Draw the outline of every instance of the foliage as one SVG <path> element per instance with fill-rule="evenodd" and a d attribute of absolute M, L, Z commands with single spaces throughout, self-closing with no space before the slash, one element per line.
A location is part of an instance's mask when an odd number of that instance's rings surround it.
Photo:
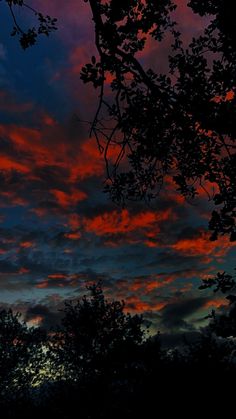
<path fill-rule="evenodd" d="M 202 16 L 210 13 L 214 15 L 205 28 L 203 23 L 203 33 L 191 41 L 186 49 L 183 45 L 183 40 L 176 24 L 172 20 L 172 13 L 176 6 L 170 1 L 138 0 L 130 2 L 124 7 L 119 1 L 102 2 L 98 0 L 89 0 L 95 24 L 96 44 L 99 58 L 92 57 L 92 62 L 82 67 L 81 78 L 85 83 L 90 82 L 100 89 L 98 109 L 90 130 L 96 137 L 100 150 L 104 153 L 107 169 L 107 185 L 106 190 L 114 201 L 123 204 L 128 200 L 151 200 L 159 194 L 166 178 L 172 178 L 177 189 L 185 198 L 195 198 L 201 187 L 219 209 L 213 211 L 209 226 L 212 233 L 211 239 L 216 240 L 219 234 L 229 234 L 231 241 L 235 240 L 236 167 L 235 140 L 235 102 L 236 58 L 234 25 L 229 5 L 225 6 L 221 0 L 217 2 L 191 1 L 188 6 Z M 162 74 L 151 68 L 145 69 L 137 58 L 144 50 L 149 37 L 161 45 L 161 41 L 171 35 L 173 40 L 169 60 L 169 68 L 166 73 Z M 115 163 L 109 163 L 109 150 L 115 143 L 119 149 Z M 212 185 L 212 197 L 208 185 Z M 107 114 L 110 122 L 105 124 Z"/>
<path fill-rule="evenodd" d="M 19 40 L 21 46 L 24 50 L 31 46 L 35 44 L 38 38 L 38 36 L 42 35 L 49 36 L 49 34 L 57 29 L 56 24 L 58 19 L 53 18 L 48 15 L 44 15 L 32 7 L 23 0 L 4 0 L 8 7 L 9 7 L 10 13 L 12 17 L 13 23 L 13 28 L 11 34 L 12 37 L 18 36 Z M 22 26 L 18 21 L 16 12 L 18 8 L 23 8 L 32 12 L 35 16 L 37 22 L 37 26 L 33 26 L 25 30 Z"/>
<path fill-rule="evenodd" d="M 232 290 L 235 286 L 235 275 L 232 275 L 225 272 L 218 272 L 216 276 L 205 279 L 202 280 L 202 285 L 198 288 L 201 289 L 206 289 L 215 286 L 214 292 L 220 291 L 224 294 Z"/>
<path fill-rule="evenodd" d="M 0 319 L 1 412 L 6 419 L 15 419 L 21 417 L 37 419 L 47 414 L 60 419 L 70 419 L 77 415 L 83 419 L 131 417 L 151 413 L 153 405 L 150 401 L 158 397 L 159 407 L 165 407 L 168 399 L 174 397 L 180 397 L 183 392 L 191 398 L 193 386 L 201 380 L 201 390 L 207 391 L 208 378 L 222 380 L 225 384 L 229 378 L 233 377 L 236 370 L 235 359 L 236 347 L 233 339 L 217 337 L 215 332 L 209 328 L 201 333 L 197 342 L 184 342 L 182 348 L 167 350 L 161 349 L 160 335 L 146 336 L 142 318 L 124 313 L 124 303 L 117 301 L 107 301 L 104 297 L 100 284 L 89 287 L 90 295 L 85 296 L 75 304 L 67 303 L 64 309 L 64 319 L 60 328 L 49 333 L 47 342 L 43 341 L 44 350 L 42 352 L 42 331 L 37 328 L 28 328 L 20 319 L 18 314 L 13 314 L 11 310 L 1 312 Z M 45 379 L 40 381 L 40 369 L 49 360 L 51 367 L 45 373 Z M 51 373 L 60 369 L 61 373 L 54 380 Z"/>
<path fill-rule="evenodd" d="M 28 397 L 29 393 L 31 387 L 37 384 L 38 377 L 43 366 L 44 356 L 43 358 L 42 344 L 45 340 L 45 333 L 39 329 L 32 328 L 28 328 L 26 324 L 20 320 L 20 313 L 14 314 L 11 309 L 0 311 L 0 407 L 2 402 L 6 403 L 7 401 L 12 402 L 12 399 L 22 400 Z"/>
<path fill-rule="evenodd" d="M 64 311 L 64 317 L 62 321 L 63 327 L 58 336 L 59 340 L 56 337 L 55 348 L 59 361 L 65 365 L 68 378 L 77 381 L 83 375 L 87 377 L 95 374 L 99 375 L 104 373 L 109 368 L 109 374 L 115 374 L 118 367 L 116 364 L 112 364 L 117 354 L 120 362 L 128 362 L 129 356 L 134 362 L 135 352 L 144 339 L 144 333 L 141 326 L 143 321 L 141 317 L 137 315 L 133 316 L 124 313 L 124 302 L 116 301 L 109 302 L 105 298 L 100 283 L 87 288 L 91 293 L 89 298 L 85 296 L 75 304 L 67 301 Z"/>
<path fill-rule="evenodd" d="M 225 338 L 229 337 L 236 338 L 236 297 L 235 292 L 236 288 L 235 273 L 234 275 L 224 272 L 218 272 L 216 276 L 207 279 L 203 279 L 202 284 L 199 288 L 204 289 L 215 287 L 214 292 L 220 292 L 224 294 L 228 294 L 226 297 L 229 303 L 228 306 L 222 308 L 222 310 L 217 312 L 214 309 L 211 314 L 208 316 L 211 320 L 208 327 L 211 333 L 215 333 L 217 335 Z"/>

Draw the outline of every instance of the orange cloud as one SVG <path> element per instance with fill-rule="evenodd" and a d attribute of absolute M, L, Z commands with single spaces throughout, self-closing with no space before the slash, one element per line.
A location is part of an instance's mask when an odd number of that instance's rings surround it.
<path fill-rule="evenodd" d="M 65 233 L 64 236 L 65 237 L 72 240 L 77 240 L 81 238 L 81 233 L 77 231 L 75 232 Z"/>
<path fill-rule="evenodd" d="M 39 289 L 43 289 L 48 288 L 49 284 L 48 281 L 45 281 L 38 283 L 35 287 Z"/>
<path fill-rule="evenodd" d="M 125 300 L 126 305 L 125 306 L 126 310 L 133 312 L 137 312 L 140 313 L 146 311 L 158 311 L 165 307 L 166 303 L 164 302 L 154 302 L 156 303 L 143 301 L 142 300 L 135 296 L 129 296 L 131 297 L 127 297 Z"/>
<path fill-rule="evenodd" d="M 194 256 L 209 256 L 219 258 L 225 256 L 230 249 L 236 244 L 229 241 L 228 237 L 221 237 L 216 241 L 209 241 L 209 234 L 205 231 L 200 231 L 199 236 L 191 238 L 182 238 L 172 245 L 170 247 L 179 252 L 185 255 Z"/>
<path fill-rule="evenodd" d="M 54 127 L 57 123 L 55 119 L 51 116 L 47 114 L 44 114 L 43 117 L 43 123 L 47 125 L 48 126 Z"/>
<path fill-rule="evenodd" d="M 154 248 L 158 246 L 158 243 L 150 240 L 145 240 L 144 243 L 147 247 Z"/>
<path fill-rule="evenodd" d="M 62 273 L 56 273 L 48 275 L 48 278 L 51 279 L 66 279 L 67 277 L 67 275 Z"/>
<path fill-rule="evenodd" d="M 82 142 L 78 140 L 76 143 L 74 140 L 68 141 L 68 135 L 64 128 L 57 125 L 49 128 L 51 132 L 15 125 L 0 125 L 0 136 L 7 138 L 13 143 L 17 151 L 23 153 L 20 160 L 24 162 L 19 163 L 19 158 L 15 158 L 5 155 L 1 155 L 1 166 L 3 170 L 10 170 L 14 169 L 24 173 L 32 171 L 37 167 L 53 166 L 65 169 L 69 172 L 68 182 L 72 184 L 79 179 L 83 179 L 92 176 L 101 176 L 104 172 L 104 162 L 98 149 L 95 139 L 86 139 Z M 75 190 L 72 192 L 75 194 Z"/>
<path fill-rule="evenodd" d="M 18 162 L 17 159 L 14 159 L 10 157 L 4 155 L 0 155 L 0 169 L 5 171 L 9 171 L 13 170 L 18 171 L 22 173 L 29 173 L 30 169 L 26 166 L 23 164 Z"/>
<path fill-rule="evenodd" d="M 129 286 L 129 290 L 133 292 L 137 292 L 137 291 L 142 293 L 142 295 L 146 295 L 150 293 L 154 290 L 162 288 L 172 283 L 181 278 L 185 278 L 187 281 L 196 277 L 199 277 L 200 272 L 196 270 L 187 270 L 183 271 L 179 271 L 172 273 L 153 274 L 146 278 L 140 277 L 133 280 Z"/>
<path fill-rule="evenodd" d="M 204 308 L 219 308 L 223 306 L 227 306 L 228 305 L 228 301 L 224 298 L 218 298 L 213 300 L 211 300 L 206 302 L 204 306 Z"/>
<path fill-rule="evenodd" d="M 65 192 L 61 190 L 55 189 L 50 190 L 50 191 L 56 199 L 58 204 L 62 207 L 64 208 L 68 208 L 72 206 L 75 206 L 78 202 L 83 200 L 87 198 L 87 197 L 86 193 L 76 189 L 72 189 L 71 191 L 67 192 Z"/>
<path fill-rule="evenodd" d="M 30 248 L 34 246 L 34 243 L 30 241 L 24 241 L 20 243 L 20 247 L 23 248 L 28 249 L 26 248 Z"/>
<path fill-rule="evenodd" d="M 79 151 L 78 156 L 75 160 L 73 165 L 71 168 L 71 176 L 70 178 L 72 182 L 76 181 L 78 179 L 84 179 L 88 177 L 95 176 L 101 176 L 104 172 L 104 162 L 102 157 L 98 149 L 96 142 L 92 139 L 88 139 L 82 143 Z"/>
<path fill-rule="evenodd" d="M 130 214 L 127 210 L 118 211 L 114 211 L 109 213 L 105 213 L 97 216 L 91 219 L 84 219 L 83 223 L 84 227 L 87 232 L 92 232 L 99 236 L 110 234 L 117 234 L 126 233 L 138 230 L 143 230 L 154 227 L 158 222 L 162 222 L 169 219 L 171 215 L 171 209 L 160 212 L 155 212 L 147 211 L 134 215 Z"/>
<path fill-rule="evenodd" d="M 10 176 L 12 171 L 20 172 L 23 176 L 24 182 L 21 183 L 20 188 L 3 192 L 7 200 L 8 205 L 34 205 L 30 210 L 40 217 L 47 215 L 49 211 L 57 211 L 51 206 L 41 205 L 42 200 L 45 203 L 53 198 L 62 213 L 74 210 L 78 203 L 87 198 L 87 193 L 78 189 L 78 181 L 82 181 L 87 178 L 95 176 L 99 177 L 104 175 L 104 161 L 99 151 L 95 139 L 81 139 L 80 134 L 59 125 L 54 120 L 42 114 L 41 128 L 34 129 L 14 124 L 0 124 L 0 137 L 6 138 L 9 144 L 9 149 L 0 152 L 0 170 L 6 173 L 6 176 Z M 37 183 L 42 181 L 42 189 L 37 187 L 27 194 L 30 202 L 26 202 L 24 195 L 26 190 L 31 182 Z M 54 178 L 58 172 L 57 184 L 60 186 L 54 187 L 55 181 L 52 176 L 52 187 L 50 187 L 50 179 L 46 182 L 47 167 Z M 40 197 L 40 190 L 42 193 Z"/>
<path fill-rule="evenodd" d="M 69 216 L 69 220 L 68 223 L 70 227 L 74 230 L 77 230 L 81 225 L 81 220 L 79 215 L 75 213 L 74 213 Z"/>
<path fill-rule="evenodd" d="M 6 207 L 10 205 L 21 206 L 26 206 L 28 203 L 28 201 L 24 198 L 20 196 L 17 196 L 17 190 L 13 190 L 15 191 L 2 191 L 1 193 L 1 197 L 4 198 L 1 203 L 0 206 L 2 207 Z M 0 161 L 1 163 L 1 158 Z"/>

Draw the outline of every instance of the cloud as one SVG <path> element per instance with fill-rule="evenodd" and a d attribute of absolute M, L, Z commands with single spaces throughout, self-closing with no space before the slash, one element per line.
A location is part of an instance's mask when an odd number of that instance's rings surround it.
<path fill-rule="evenodd" d="M 221 258 L 227 254 L 229 250 L 235 246 L 235 243 L 230 242 L 228 238 L 224 236 L 219 238 L 219 240 L 215 241 L 210 241 L 209 239 L 210 233 L 203 230 L 199 230 L 191 237 L 184 237 L 184 236 L 174 243 L 170 247 L 179 253 L 186 255 L 193 256 L 204 256 L 206 263 L 212 260 L 212 258 Z"/>
<path fill-rule="evenodd" d="M 135 215 L 130 214 L 127 210 L 118 211 L 114 211 L 110 213 L 105 213 L 96 217 L 92 219 L 85 220 L 85 230 L 89 232 L 93 232 L 97 235 L 124 233 L 131 232 L 136 230 L 141 229 L 145 230 L 149 228 L 153 228 L 157 223 L 167 220 L 171 215 L 171 211 L 170 208 L 167 212 L 163 212 L 159 213 L 148 211 L 142 212 Z M 155 234 L 154 232 L 149 234 Z"/>
<path fill-rule="evenodd" d="M 0 205 L 30 205 L 33 212 L 38 215 L 50 212 L 65 214 L 74 211 L 80 201 L 87 199 L 86 191 L 78 189 L 78 182 L 89 177 L 102 176 L 104 172 L 104 165 L 103 160 L 99 154 L 96 143 L 91 140 L 81 139 L 81 131 L 80 135 L 69 128 L 51 124 L 43 126 L 39 129 L 11 124 L 0 124 L 0 140 L 2 145 L 0 155 L 0 176 L 2 180 L 3 192 L 1 198 Z"/>
<path fill-rule="evenodd" d="M 126 297 L 125 304 L 126 302 L 125 309 L 128 311 L 134 313 L 142 313 L 152 311 L 158 311 L 165 307 L 165 302 L 159 302 L 145 301 L 134 295 L 133 295 Z"/>
<path fill-rule="evenodd" d="M 140 243 L 148 247 L 151 247 L 151 242 L 154 247 L 158 246 L 158 238 L 161 225 L 166 222 L 174 218 L 173 211 L 169 207 L 169 209 L 157 211 L 144 210 L 132 212 L 126 209 L 122 210 L 115 210 L 107 212 L 103 212 L 91 218 L 89 217 L 81 217 L 80 224 L 83 230 L 87 233 L 91 233 L 103 239 L 104 245 L 115 248 L 125 244 L 125 243 L 134 245 Z"/>
<path fill-rule="evenodd" d="M 176 284 L 175 285 L 177 289 L 179 283 L 185 281 L 189 288 L 190 291 L 192 285 L 190 281 L 193 279 L 200 279 L 204 272 L 209 272 L 209 268 L 201 269 L 192 269 L 180 269 L 175 271 L 155 273 L 149 275 L 145 275 L 131 278 L 133 279 L 130 285 L 130 289 L 134 291 L 139 291 L 142 295 L 146 295 L 151 292 L 156 291 L 163 288 L 168 287 L 172 284 Z M 183 289 L 185 285 L 181 284 L 181 289 Z"/>
<path fill-rule="evenodd" d="M 46 305 L 40 304 L 31 305 L 29 304 L 25 312 L 24 313 L 24 319 L 29 325 L 38 326 L 39 326 L 46 329 L 46 331 L 56 327 L 61 324 L 60 323 L 63 316 L 63 314 L 59 309 L 60 305 L 58 304 L 57 310 L 54 310 Z"/>
<path fill-rule="evenodd" d="M 171 331 L 186 330 L 193 330 L 194 328 L 192 324 L 188 320 L 189 317 L 194 314 L 205 306 L 207 301 L 207 297 L 193 297 L 191 298 L 184 298 L 174 302 L 168 304 L 163 307 L 160 312 L 160 325 L 166 329 Z"/>

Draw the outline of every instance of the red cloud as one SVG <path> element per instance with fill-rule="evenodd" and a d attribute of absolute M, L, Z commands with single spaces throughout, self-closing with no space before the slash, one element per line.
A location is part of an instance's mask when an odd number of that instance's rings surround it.
<path fill-rule="evenodd" d="M 48 278 L 51 279 L 66 279 L 67 277 L 67 275 L 62 273 L 56 273 L 48 275 Z"/>
<path fill-rule="evenodd" d="M 6 207 L 10 205 L 21 206 L 26 206 L 28 203 L 28 201 L 24 198 L 20 196 L 17 196 L 17 191 L 15 190 L 13 191 L 3 191 L 1 192 L 1 196 L 3 199 L 0 205 L 2 207 Z M 0 162 L 1 164 L 1 159 Z"/>
<path fill-rule="evenodd" d="M 57 125 L 57 123 L 55 119 L 51 116 L 47 114 L 43 114 L 43 115 L 42 119 L 44 124 L 48 126 L 53 127 Z"/>
<path fill-rule="evenodd" d="M 27 248 L 25 249 L 30 248 L 34 246 L 34 243 L 30 241 L 23 241 L 25 242 L 21 242 L 20 245 L 21 248 Z"/>
<path fill-rule="evenodd" d="M 65 232 L 64 237 L 65 237 L 72 240 L 77 240 L 81 238 L 81 233 L 77 231 L 74 232 L 66 233 Z"/>
<path fill-rule="evenodd" d="M 0 125 L 0 136 L 7 138 L 12 142 L 17 151 L 22 153 L 21 159 L 23 162 L 19 163 L 19 158 L 13 158 L 3 154 L 1 156 L 1 167 L 3 170 L 8 169 L 15 169 L 26 173 L 31 171 L 36 167 L 57 166 L 67 170 L 70 174 L 68 181 L 73 182 L 77 180 L 92 176 L 101 176 L 104 172 L 104 163 L 99 152 L 95 141 L 91 139 L 81 141 L 78 137 L 76 141 L 72 138 L 68 138 L 68 134 L 64 128 L 60 126 L 50 126 L 48 130 L 44 129 L 40 130 L 14 125 Z"/>
<path fill-rule="evenodd" d="M 164 287 L 169 285 L 173 283 L 179 279 L 185 278 L 187 281 L 191 279 L 200 277 L 204 271 L 208 273 L 209 269 L 204 269 L 200 272 L 194 269 L 192 270 L 187 270 L 179 271 L 172 273 L 153 274 L 146 278 L 142 277 L 137 278 L 133 280 L 128 289 L 132 291 L 138 292 L 143 295 L 146 295 L 153 292 L 153 291 Z"/>
<path fill-rule="evenodd" d="M 26 166 L 23 164 L 18 162 L 16 158 L 9 157 L 2 154 L 1 156 L 0 154 L 0 169 L 4 171 L 10 171 L 15 170 L 21 173 L 29 173 L 30 171 L 30 169 Z"/>
<path fill-rule="evenodd" d="M 43 119 L 41 129 L 35 129 L 12 124 L 6 125 L 0 125 L 0 136 L 6 139 L 9 144 L 8 148 L 0 153 L 0 168 L 8 177 L 14 171 L 24 175 L 24 181 L 20 184 L 19 188 L 9 189 L 3 192 L 8 204 L 17 205 L 33 205 L 32 211 L 38 216 L 44 216 L 47 212 L 47 206 L 40 203 L 54 200 L 61 213 L 69 212 L 73 211 L 79 202 L 87 198 L 87 194 L 83 191 L 79 190 L 77 182 L 93 176 L 103 176 L 104 172 L 104 161 L 98 150 L 96 142 L 92 139 L 81 139 L 76 132 L 71 132 L 65 127 L 59 125 L 47 115 L 47 120 L 45 126 L 45 115 L 41 115 Z M 58 187 L 50 187 L 50 181 L 46 182 L 47 167 L 49 171 L 58 172 L 61 177 L 56 179 Z M 40 186 L 27 193 L 28 203 L 24 195 L 31 182 L 42 182 L 42 187 Z M 56 209 L 49 205 L 51 211 L 56 212 Z"/>
<path fill-rule="evenodd" d="M 41 282 L 36 285 L 36 288 L 41 289 L 43 289 L 48 288 L 49 284 L 48 281 L 44 280 L 46 281 Z"/>
<path fill-rule="evenodd" d="M 71 230 L 76 230 L 81 226 L 81 222 L 80 217 L 78 214 L 74 213 L 72 213 L 69 217 L 69 223 L 68 221 L 69 226 L 73 229 Z"/>
<path fill-rule="evenodd" d="M 218 298 L 214 299 L 207 301 L 205 305 L 204 304 L 204 308 L 219 308 L 223 306 L 227 306 L 228 305 L 228 301 L 224 298 Z"/>
<path fill-rule="evenodd" d="M 219 258 L 225 256 L 230 249 L 236 244 L 229 241 L 227 237 L 221 237 L 216 241 L 209 241 L 209 234 L 205 231 L 200 231 L 198 236 L 191 238 L 182 238 L 172 245 L 170 247 L 179 252 L 185 255 L 194 256 L 209 256 Z"/>
<path fill-rule="evenodd" d="M 135 215 L 130 214 L 127 210 L 123 210 L 119 212 L 115 211 L 109 213 L 105 213 L 97 216 L 91 219 L 84 219 L 84 227 L 87 232 L 92 232 L 99 236 L 102 236 L 108 234 L 123 234 L 134 231 L 139 230 L 143 230 L 153 228 L 157 223 L 162 222 L 168 220 L 171 216 L 171 210 L 169 209 L 166 211 L 159 212 L 154 212 L 148 211 L 139 213 Z"/>
<path fill-rule="evenodd" d="M 52 189 L 50 192 L 53 194 L 57 201 L 60 206 L 66 208 L 73 206 L 75 206 L 78 202 L 83 200 L 87 198 L 87 195 L 83 192 L 79 190 L 75 189 L 70 190 L 72 191 L 66 192 L 56 189 Z"/>
<path fill-rule="evenodd" d="M 101 176 L 104 172 L 104 162 L 102 157 L 99 151 L 96 143 L 94 139 L 88 139 L 82 143 L 78 152 L 78 156 L 74 160 L 73 165 L 71 168 L 71 176 L 70 178 L 72 182 L 76 181 L 78 179 L 84 179 L 88 177 L 95 176 Z"/>
<path fill-rule="evenodd" d="M 126 302 L 125 308 L 129 311 L 134 312 L 154 311 L 158 311 L 165 307 L 166 303 L 164 302 L 157 302 L 153 303 L 153 302 L 142 301 L 141 298 L 132 295 L 132 296 L 126 298 L 125 302 Z"/>

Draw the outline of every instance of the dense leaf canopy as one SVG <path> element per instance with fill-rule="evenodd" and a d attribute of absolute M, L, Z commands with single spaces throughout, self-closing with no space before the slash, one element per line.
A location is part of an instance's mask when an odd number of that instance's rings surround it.
<path fill-rule="evenodd" d="M 200 188 L 204 189 L 209 198 L 209 185 L 216 189 L 212 197 L 219 209 L 213 211 L 209 225 L 213 240 L 217 238 L 219 233 L 229 233 L 231 240 L 235 240 L 236 166 L 235 143 L 235 100 L 236 61 L 235 38 L 230 8 L 221 1 L 215 2 L 193 1 L 188 4 L 194 11 L 202 16 L 211 14 L 202 34 L 185 47 L 177 26 L 172 19 L 172 13 L 176 6 L 170 0 L 160 1 L 151 0 L 144 2 L 140 0 L 131 2 L 124 9 L 119 2 L 103 2 L 91 0 L 90 4 L 95 24 L 96 44 L 99 56 L 99 62 L 92 56 L 92 61 L 83 68 L 81 76 L 84 82 L 92 82 L 95 88 L 100 87 L 100 100 L 91 131 L 95 134 L 100 148 L 104 153 L 107 166 L 107 190 L 114 201 L 123 204 L 127 200 L 150 200 L 158 195 L 166 178 L 172 177 L 178 191 L 187 198 L 196 196 Z M 145 48 L 147 39 L 151 36 L 158 44 L 169 35 L 173 36 L 169 59 L 169 69 L 164 74 L 142 67 L 137 57 Z M 108 160 L 109 150 L 114 143 L 120 148 L 115 163 L 111 165 Z M 107 80 L 111 80 L 110 85 L 112 92 L 107 90 Z M 104 122 L 108 113 L 109 123 Z"/>

